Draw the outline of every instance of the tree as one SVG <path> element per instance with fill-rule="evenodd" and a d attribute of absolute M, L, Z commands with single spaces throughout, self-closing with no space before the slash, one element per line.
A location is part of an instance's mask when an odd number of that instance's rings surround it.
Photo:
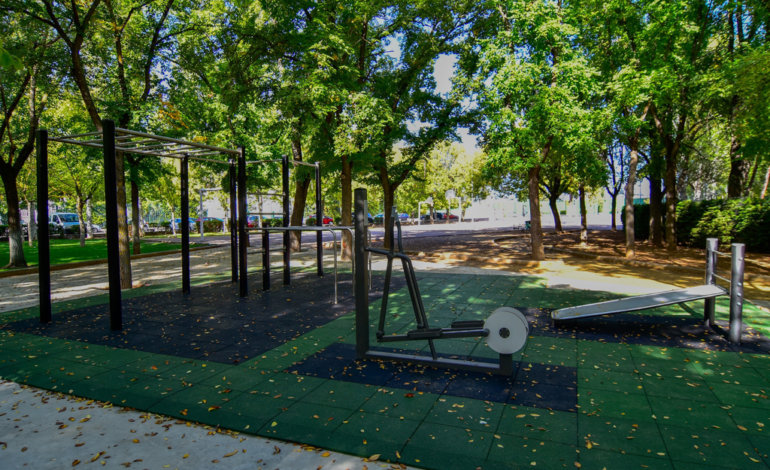
<path fill-rule="evenodd" d="M 484 120 L 480 125 L 491 172 L 497 173 L 502 180 L 526 178 L 531 219 L 531 247 L 533 260 L 544 259 L 540 210 L 540 189 L 543 169 L 553 154 L 571 155 L 573 143 L 581 140 L 587 114 L 587 106 L 593 73 L 581 49 L 574 44 L 578 32 L 572 23 L 574 19 L 560 2 L 548 3 L 517 1 L 497 1 L 489 4 L 491 21 L 483 26 L 484 33 L 477 47 L 468 47 L 469 57 L 463 61 L 470 78 L 471 89 L 478 93 L 478 105 Z"/>
<path fill-rule="evenodd" d="M 0 37 L 4 39 L 3 54 L 7 58 L 0 63 L 0 72 L 2 76 L 0 83 L 0 105 L 2 109 L 2 120 L 0 124 L 0 177 L 2 181 L 8 210 L 9 242 L 10 257 L 7 267 L 22 267 L 26 265 L 23 249 L 17 178 L 34 150 L 36 132 L 48 98 L 48 90 L 56 85 L 57 75 L 47 73 L 55 41 L 39 26 L 24 16 L 1 9 L 2 13 L 0 24 Z"/>

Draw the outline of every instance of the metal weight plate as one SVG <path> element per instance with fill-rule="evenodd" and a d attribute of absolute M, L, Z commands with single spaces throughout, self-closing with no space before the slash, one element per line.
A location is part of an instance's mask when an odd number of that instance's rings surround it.
<path fill-rule="evenodd" d="M 487 319 L 484 324 L 484 328 L 488 330 L 489 334 L 486 339 L 488 346 L 497 353 L 504 354 L 511 354 L 516 352 L 523 348 L 528 337 L 529 331 L 528 323 L 525 316 L 519 311 L 510 307 L 500 307 L 493 312 Z"/>

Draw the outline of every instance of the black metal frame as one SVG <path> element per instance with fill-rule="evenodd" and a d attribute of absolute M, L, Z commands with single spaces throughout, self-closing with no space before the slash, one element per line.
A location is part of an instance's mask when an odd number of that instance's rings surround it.
<path fill-rule="evenodd" d="M 291 265 L 290 232 L 295 230 L 288 230 L 290 218 L 290 197 L 289 190 L 290 174 L 289 165 L 299 166 L 300 165 L 313 167 L 315 171 L 316 215 L 317 227 L 322 227 L 323 207 L 320 162 L 311 163 L 289 159 L 288 155 L 283 155 L 280 160 L 259 160 L 245 163 L 250 164 L 281 163 L 281 172 L 282 190 L 280 194 L 282 201 L 282 218 L 283 246 L 280 250 L 283 254 L 283 285 L 291 285 Z M 261 227 L 253 230 L 262 232 L 262 241 L 263 290 L 270 290 L 271 286 L 270 252 L 269 227 Z M 324 276 L 323 259 L 322 232 L 316 230 L 317 274 L 320 278 Z M 245 287 L 243 287 L 241 296 L 245 296 Z M 245 258 L 242 258 L 242 266 L 245 262 Z"/>
<path fill-rule="evenodd" d="M 354 195 L 355 217 L 355 260 L 356 336 L 356 352 L 359 359 L 378 359 L 393 360 L 424 364 L 439 367 L 494 373 L 509 376 L 513 373 L 513 363 L 512 354 L 499 354 L 498 364 L 458 359 L 439 357 L 435 349 L 433 340 L 468 337 L 487 337 L 489 332 L 484 326 L 484 321 L 463 321 L 455 322 L 448 328 L 433 328 L 429 327 L 416 276 L 411 260 L 403 251 L 401 227 L 396 217 L 391 217 L 391 223 L 388 229 L 392 242 L 389 250 L 367 247 L 367 208 L 366 189 L 357 188 Z M 369 325 L 368 280 L 371 275 L 367 261 L 368 252 L 387 256 L 387 266 L 379 319 L 376 332 L 377 341 L 382 343 L 402 341 L 427 341 L 430 349 L 430 356 L 377 350 L 370 349 L 369 340 Z M 401 261 L 415 317 L 417 328 L 404 334 L 385 334 L 385 322 L 394 258 Z M 394 247 L 396 240 L 393 236 L 394 222 L 398 230 L 397 242 L 398 252 Z"/>
<path fill-rule="evenodd" d="M 48 142 L 52 141 L 94 148 L 103 149 L 105 190 L 110 320 L 111 330 L 122 330 L 122 303 L 120 283 L 120 263 L 118 249 L 118 229 L 116 169 L 116 153 L 121 152 L 152 156 L 182 159 L 180 174 L 181 184 L 182 227 L 182 289 L 185 294 L 190 293 L 189 228 L 188 163 L 190 159 L 229 165 L 230 179 L 231 206 L 234 202 L 233 161 L 225 162 L 204 157 L 223 154 L 243 156 L 243 149 L 236 150 L 218 147 L 125 129 L 116 128 L 113 120 L 102 120 L 102 130 L 98 131 L 55 138 L 49 138 L 47 130 L 41 129 L 36 133 L 38 220 L 43 222 L 38 224 L 40 322 L 45 323 L 52 322 L 50 264 L 50 237 L 48 223 Z M 233 237 L 231 232 L 231 257 L 233 282 L 237 275 L 235 248 L 237 237 Z M 244 178 L 242 186 L 245 192 L 245 168 L 238 176 Z M 231 226 L 233 226 L 235 208 L 231 207 Z"/>

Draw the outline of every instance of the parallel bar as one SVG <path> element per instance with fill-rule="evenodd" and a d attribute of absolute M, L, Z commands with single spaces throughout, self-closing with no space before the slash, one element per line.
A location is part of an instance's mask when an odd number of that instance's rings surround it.
<path fill-rule="evenodd" d="M 236 181 L 236 169 L 235 164 L 231 158 L 228 170 L 229 184 L 230 212 L 230 231 L 231 265 L 232 282 L 238 282 L 238 248 L 237 250 L 238 240 L 237 227 L 236 222 L 237 218 L 236 214 L 237 210 Z"/>
<path fill-rule="evenodd" d="M 106 218 L 106 231 L 108 258 L 109 297 L 110 311 L 110 326 L 113 331 L 122 330 L 122 308 L 118 229 L 116 158 L 115 143 L 115 125 L 113 120 L 103 120 L 103 144 Z"/>
<path fill-rule="evenodd" d="M 354 288 L 356 309 L 355 317 L 356 333 L 356 355 L 359 360 L 365 358 L 370 349 L 369 340 L 369 300 L 367 287 L 369 274 L 366 260 L 367 220 L 367 194 L 365 188 L 355 188 L 354 193 L 354 228 L 355 232 L 354 249 L 354 276 L 355 284 Z"/>
<path fill-rule="evenodd" d="M 283 203 L 283 216 L 282 227 L 288 227 L 290 214 L 289 207 L 290 207 L 289 194 L 289 168 L 288 166 L 289 160 L 287 155 L 283 155 L 282 164 L 282 181 Z M 291 261 L 290 242 L 290 232 L 284 232 L 283 240 L 284 248 L 284 264 L 283 281 L 284 285 L 290 285 L 291 281 L 291 272 L 290 265 Z"/>
<path fill-rule="evenodd" d="M 185 295 L 190 293 L 190 270 L 189 247 L 190 240 L 189 233 L 190 228 L 189 224 L 189 164 L 187 156 L 182 159 L 180 168 L 181 194 L 180 193 L 181 219 L 180 225 L 181 231 L 181 240 L 182 248 L 181 252 L 182 258 L 182 291 Z"/>
<path fill-rule="evenodd" d="M 315 183 L 316 189 L 316 220 L 318 226 L 323 226 L 323 203 L 321 185 L 321 180 L 320 163 L 315 161 Z M 324 275 L 323 262 L 323 245 L 322 241 L 323 235 L 321 231 L 318 231 L 316 235 L 317 249 L 317 274 L 320 278 Z"/>
<path fill-rule="evenodd" d="M 247 164 L 250 165 L 256 164 L 273 163 L 281 163 L 284 161 L 280 159 L 269 159 L 267 160 L 262 160 L 248 161 Z"/>
<path fill-rule="evenodd" d="M 48 189 L 49 184 L 48 163 L 48 135 L 47 130 L 37 130 L 36 135 L 37 175 L 38 235 L 38 259 L 39 291 L 39 314 L 41 323 L 48 323 L 52 321 L 51 284 L 50 269 L 50 243 L 48 217 Z"/>
<path fill-rule="evenodd" d="M 731 249 L 732 258 L 731 265 L 731 283 L 730 294 L 729 331 L 728 333 L 730 342 L 740 344 L 743 326 L 742 325 L 743 293 L 744 285 L 745 255 L 745 244 L 739 243 L 734 243 Z"/>
<path fill-rule="evenodd" d="M 244 147 L 241 147 L 238 157 L 238 182 L 237 186 L 238 196 L 238 227 L 239 249 L 239 268 L 240 272 L 239 287 L 239 296 L 246 297 L 248 293 L 247 280 L 247 260 L 248 236 L 246 231 L 247 215 L 246 174 L 245 151 Z"/>

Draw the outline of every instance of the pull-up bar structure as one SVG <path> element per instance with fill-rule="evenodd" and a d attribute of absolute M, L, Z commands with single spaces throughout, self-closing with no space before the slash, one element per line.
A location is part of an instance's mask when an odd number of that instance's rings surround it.
<path fill-rule="evenodd" d="M 50 269 L 50 236 L 47 223 L 48 215 L 48 141 L 99 149 L 103 150 L 106 212 L 106 231 L 108 254 L 108 267 L 110 326 L 112 330 L 122 330 L 122 310 L 120 280 L 120 264 L 118 246 L 118 229 L 116 159 L 117 152 L 177 159 L 181 160 L 180 176 L 181 182 L 181 219 L 186 222 L 180 224 L 182 233 L 182 289 L 184 293 L 190 293 L 189 248 L 189 223 L 188 165 L 191 160 L 227 165 L 229 169 L 231 206 L 235 203 L 235 158 L 244 161 L 244 148 L 231 149 L 125 129 L 116 127 L 113 120 L 102 120 L 102 130 L 53 138 L 49 138 L 47 130 L 37 130 L 36 138 L 39 220 L 45 221 L 38 228 L 39 248 L 39 279 L 40 321 L 45 324 L 52 320 Z M 236 222 L 234 211 L 231 207 L 231 258 L 233 282 L 237 280 L 237 260 L 235 247 L 238 241 L 234 234 Z M 216 155 L 227 155 L 228 161 L 205 158 Z M 238 187 L 245 191 L 245 169 L 238 177 L 244 182 Z"/>

